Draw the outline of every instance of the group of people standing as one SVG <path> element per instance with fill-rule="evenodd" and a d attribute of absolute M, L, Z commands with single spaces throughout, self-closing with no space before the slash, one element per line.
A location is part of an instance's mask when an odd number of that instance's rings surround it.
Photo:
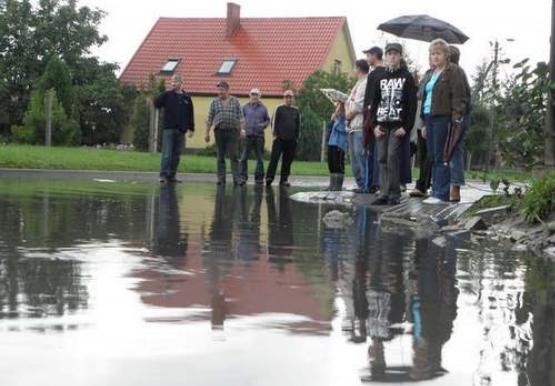
<path fill-rule="evenodd" d="M 345 155 L 348 150 L 356 184 L 355 193 L 380 193 L 375 205 L 395 205 L 400 202 L 401 192 L 411 180 L 411 138 L 418 143 L 420 163 L 420 178 L 410 196 L 425 197 L 431 185 L 431 196 L 423 201 L 430 204 L 460 200 L 460 186 L 464 184 L 463 139 L 454 143 L 447 138 L 455 132 L 463 133 L 468 129 L 470 121 L 470 88 L 465 73 L 458 65 L 459 51 L 440 38 L 431 42 L 429 50 L 430 68 L 419 83 L 409 70 L 403 56 L 403 46 L 398 43 L 388 43 L 384 50 L 377 46 L 364 51 L 368 58 L 356 61 L 354 71 L 357 81 L 347 98 L 337 98 L 328 133 L 328 163 L 330 174 L 330 183 L 327 190 L 342 191 L 345 169 Z M 300 132 L 300 112 L 294 105 L 294 93 L 290 90 L 283 92 L 284 103 L 277 107 L 271 119 L 266 106 L 260 101 L 261 93 L 256 87 L 251 90 L 249 103 L 242 106 L 236 97 L 230 95 L 230 86 L 225 80 L 216 84 L 218 95 L 210 104 L 206 125 L 205 140 L 210 143 L 210 132 L 214 133 L 217 151 L 217 181 L 220 186 L 226 183 L 226 155 L 230 160 L 234 185 L 245 185 L 248 178 L 247 159 L 253 151 L 256 156 L 255 184 L 271 185 L 275 177 L 278 160 L 282 160 L 280 186 L 289 186 L 288 179 Z M 182 90 L 182 78 L 178 75 L 172 77 L 172 89 L 161 93 L 154 101 L 154 106 L 165 109 L 160 179 L 162 183 L 178 182 L 176 175 L 180 152 L 184 145 L 184 133 L 193 134 L 195 127 L 192 99 Z M 263 160 L 265 138 L 264 131 L 271 125 L 273 140 L 270 161 L 265 174 Z M 241 138 L 244 143 L 242 154 L 238 156 Z"/>
<path fill-rule="evenodd" d="M 448 134 L 456 132 L 463 133 L 469 128 L 470 114 L 470 88 L 465 73 L 458 65 L 459 51 L 440 38 L 431 42 L 429 51 L 430 67 L 419 83 L 409 70 L 403 56 L 403 47 L 398 43 L 387 43 L 384 51 L 379 47 L 373 47 L 365 51 L 368 60 L 356 60 L 354 72 L 357 82 L 346 99 L 337 98 L 335 110 L 331 118 L 328 145 L 328 163 L 330 174 L 330 184 L 328 190 L 337 191 L 342 189 L 346 152 L 348 148 L 353 173 L 357 186 L 354 191 L 358 193 L 380 193 L 374 205 L 395 205 L 400 202 L 401 192 L 411 180 L 411 133 L 416 126 L 421 172 L 416 187 L 409 195 L 416 197 L 425 197 L 431 184 L 432 194 L 424 202 L 432 204 L 450 201 L 460 201 L 460 186 L 464 184 L 463 139 L 452 143 L 448 141 Z"/>
<path fill-rule="evenodd" d="M 237 98 L 231 95 L 229 83 L 221 80 L 216 86 L 218 96 L 211 101 L 206 122 L 205 142 L 210 143 L 210 132 L 214 133 L 217 155 L 217 185 L 226 184 L 226 157 L 229 158 L 234 185 L 245 185 L 248 178 L 247 160 L 253 151 L 256 157 L 255 183 L 271 185 L 275 177 L 278 162 L 281 158 L 281 167 L 280 186 L 290 186 L 288 179 L 300 132 L 300 112 L 294 105 L 294 94 L 292 90 L 286 90 L 283 95 L 284 103 L 277 107 L 271 119 L 265 105 L 260 101 L 261 93 L 258 88 L 251 89 L 249 102 L 242 106 Z M 161 93 L 154 101 L 155 107 L 164 109 L 164 123 L 160 179 L 160 183 L 171 183 L 180 182 L 176 177 L 181 151 L 184 146 L 184 133 L 189 132 L 190 138 L 195 130 L 193 105 L 190 96 L 182 90 L 182 79 L 180 75 L 173 75 L 171 82 L 172 88 Z M 265 144 L 265 129 L 272 125 L 273 140 L 270 161 L 265 174 L 263 160 Z M 241 138 L 244 142 L 241 157 L 239 153 Z"/>

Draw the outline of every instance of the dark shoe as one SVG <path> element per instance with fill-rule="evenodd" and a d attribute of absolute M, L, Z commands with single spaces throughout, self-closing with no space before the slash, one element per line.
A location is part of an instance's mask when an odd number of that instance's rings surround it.
<path fill-rule="evenodd" d="M 217 183 L 217 185 L 221 186 L 226 184 L 226 182 L 221 180 L 218 180 Z"/>
<path fill-rule="evenodd" d="M 353 192 L 354 193 L 359 194 L 366 193 L 365 190 L 357 187 L 358 188 L 356 188 L 352 190 Z"/>
<path fill-rule="evenodd" d="M 387 197 L 381 197 L 379 198 L 370 205 L 374 205 L 383 206 L 388 205 L 389 201 Z"/>
<path fill-rule="evenodd" d="M 241 181 L 237 184 L 240 186 L 245 186 L 246 185 L 246 181 Z"/>
<path fill-rule="evenodd" d="M 160 178 L 159 181 L 161 184 L 166 184 L 168 183 L 168 179 L 164 178 Z"/>
<path fill-rule="evenodd" d="M 257 179 L 259 180 L 255 180 L 255 184 L 260 185 L 264 183 L 264 180 L 262 179 Z"/>
<path fill-rule="evenodd" d="M 400 204 L 400 200 L 398 199 L 390 199 L 389 201 L 388 199 L 387 205 L 398 205 Z"/>
<path fill-rule="evenodd" d="M 280 186 L 285 187 L 290 187 L 290 183 L 287 181 L 282 181 L 281 183 L 280 181 Z"/>
<path fill-rule="evenodd" d="M 172 183 L 182 183 L 183 181 L 179 179 L 175 178 L 173 178 L 169 179 L 169 182 Z"/>
<path fill-rule="evenodd" d="M 272 184 L 273 180 L 269 179 L 266 179 L 265 184 L 266 182 L 266 186 L 270 186 Z"/>
<path fill-rule="evenodd" d="M 379 186 L 373 186 L 369 189 L 369 193 L 372 194 L 376 194 L 379 190 Z"/>
<path fill-rule="evenodd" d="M 420 190 L 415 188 L 409 192 L 409 196 L 412 197 L 425 197 L 426 195 L 425 193 Z"/>

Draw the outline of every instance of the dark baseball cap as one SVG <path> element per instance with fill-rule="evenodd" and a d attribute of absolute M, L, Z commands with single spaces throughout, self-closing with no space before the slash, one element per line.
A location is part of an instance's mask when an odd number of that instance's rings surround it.
<path fill-rule="evenodd" d="M 218 88 L 222 88 L 228 90 L 229 90 L 229 86 L 228 82 L 221 80 L 223 81 L 218 82 L 217 85 Z"/>
<path fill-rule="evenodd" d="M 403 52 L 403 48 L 401 44 L 393 42 L 394 43 L 388 43 L 385 48 L 385 51 L 386 53 L 392 50 L 394 50 L 400 53 L 401 55 Z"/>
<path fill-rule="evenodd" d="M 383 56 L 383 51 L 380 47 L 376 46 L 375 46 L 363 51 L 363 53 L 368 54 L 372 54 L 380 58 Z"/>

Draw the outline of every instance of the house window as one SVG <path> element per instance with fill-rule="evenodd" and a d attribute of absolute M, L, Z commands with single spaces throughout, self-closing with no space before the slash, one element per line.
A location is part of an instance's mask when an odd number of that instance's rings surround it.
<path fill-rule="evenodd" d="M 230 75 L 232 70 L 236 64 L 237 60 L 233 59 L 227 59 L 222 62 L 222 63 L 217 73 L 217 75 Z"/>
<path fill-rule="evenodd" d="M 334 60 L 333 69 L 333 73 L 337 75 L 339 75 L 342 71 L 342 64 L 341 60 L 337 59 Z"/>
<path fill-rule="evenodd" d="M 162 68 L 161 71 L 163 73 L 173 73 L 178 65 L 180 61 L 180 59 L 168 59 L 168 60 Z"/>

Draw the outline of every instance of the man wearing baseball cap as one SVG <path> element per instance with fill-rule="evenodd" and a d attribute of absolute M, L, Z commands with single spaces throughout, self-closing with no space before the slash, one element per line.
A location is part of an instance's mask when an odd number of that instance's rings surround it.
<path fill-rule="evenodd" d="M 225 157 L 227 153 L 229 155 L 234 185 L 238 185 L 240 181 L 238 157 L 239 157 L 239 142 L 240 136 L 245 136 L 243 113 L 238 99 L 229 94 L 229 84 L 225 81 L 219 81 L 216 86 L 218 91 L 218 97 L 214 98 L 210 104 L 205 137 L 206 143 L 210 142 L 210 130 L 214 131 L 217 150 L 217 171 L 218 185 L 222 185 L 226 183 L 226 170 Z"/>
<path fill-rule="evenodd" d="M 255 152 L 257 162 L 255 172 L 255 184 L 262 184 L 264 181 L 264 167 L 263 160 L 265 139 L 264 138 L 264 130 L 269 125 L 270 120 L 266 106 L 260 101 L 261 93 L 258 88 L 254 88 L 249 91 L 250 101 L 242 107 L 245 120 L 246 132 L 246 136 L 240 161 L 240 172 L 241 178 L 240 185 L 244 185 L 248 178 L 248 158 L 251 152 Z"/>
<path fill-rule="evenodd" d="M 371 127 L 374 127 L 374 134 L 377 142 L 378 156 L 380 168 L 380 198 L 373 203 L 376 205 L 398 205 L 401 197 L 400 182 L 400 160 L 403 138 L 409 135 L 410 131 L 414 125 L 417 105 L 417 91 L 414 79 L 402 61 L 402 46 L 398 43 L 388 43 L 385 50 L 387 70 L 382 76 L 377 79 L 377 85 L 370 110 L 370 117 Z"/>

